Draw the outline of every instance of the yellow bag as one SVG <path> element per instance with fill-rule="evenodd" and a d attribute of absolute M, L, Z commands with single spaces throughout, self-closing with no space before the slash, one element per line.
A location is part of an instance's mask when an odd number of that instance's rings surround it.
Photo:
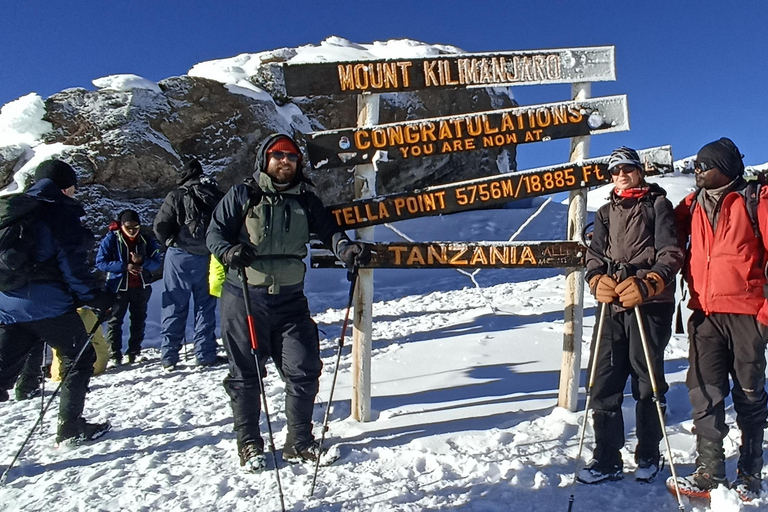
<path fill-rule="evenodd" d="M 105 372 L 109 358 L 110 348 L 102 332 L 101 328 L 98 328 L 91 340 L 91 343 L 95 349 L 97 358 L 94 364 L 94 371 L 93 375 L 98 375 Z M 78 313 L 84 324 L 86 331 L 89 332 L 98 320 L 98 316 L 92 310 L 84 308 L 79 308 Z M 60 381 L 63 375 L 63 368 L 57 350 L 53 348 L 53 359 L 51 369 L 51 380 L 56 381 Z"/>

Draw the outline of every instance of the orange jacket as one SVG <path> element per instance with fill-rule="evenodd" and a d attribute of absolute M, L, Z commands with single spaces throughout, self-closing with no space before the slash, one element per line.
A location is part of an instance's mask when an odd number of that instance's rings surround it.
<path fill-rule="evenodd" d="M 704 209 L 698 201 L 691 213 L 691 206 L 696 192 L 687 195 L 675 209 L 678 234 L 684 243 L 690 235 L 690 244 L 683 273 L 690 289 L 689 308 L 702 310 L 706 313 L 727 313 L 757 315 L 757 320 L 768 326 L 768 304 L 764 295 L 766 255 L 768 244 L 768 187 L 762 187 L 757 212 L 758 223 L 762 237 L 757 239 L 742 195 L 736 192 L 729 192 L 721 199 L 717 227 L 714 232 Z"/>

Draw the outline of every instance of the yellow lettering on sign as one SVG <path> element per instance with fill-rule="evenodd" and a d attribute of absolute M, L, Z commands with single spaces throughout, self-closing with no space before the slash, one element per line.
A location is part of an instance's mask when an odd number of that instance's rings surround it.
<path fill-rule="evenodd" d="M 390 146 L 400 145 L 404 144 L 403 131 L 402 126 L 388 126 L 386 129 L 388 142 Z"/>
<path fill-rule="evenodd" d="M 419 131 L 417 125 L 410 124 L 404 126 L 405 138 L 406 143 L 411 144 L 416 144 L 419 140 Z"/>
<path fill-rule="evenodd" d="M 495 265 L 499 263 L 505 264 L 509 264 L 509 252 L 508 247 L 504 247 L 500 248 L 491 246 L 490 251 L 490 264 Z"/>
<path fill-rule="evenodd" d="M 496 133 L 500 130 L 498 129 L 500 128 L 491 126 L 489 120 L 488 116 L 484 114 L 484 115 L 480 116 L 482 117 L 483 127 L 483 132 L 486 134 L 491 134 Z"/>
<path fill-rule="evenodd" d="M 430 122 L 421 124 L 421 142 L 432 141 L 436 140 L 435 134 L 434 136 L 435 127 L 434 123 Z"/>
<path fill-rule="evenodd" d="M 406 263 L 406 265 L 413 265 L 416 261 L 421 265 L 425 265 L 425 260 L 418 246 L 412 248 Z"/>
<path fill-rule="evenodd" d="M 565 124 L 568 122 L 567 117 L 567 109 L 565 105 L 560 105 L 562 106 L 553 107 L 552 112 L 554 123 L 554 125 Z"/>
<path fill-rule="evenodd" d="M 387 250 L 394 253 L 394 264 L 398 265 L 402 265 L 402 255 L 407 249 L 406 247 L 398 246 L 393 246 L 389 245 Z"/>
<path fill-rule="evenodd" d="M 398 78 L 397 74 L 396 63 L 393 62 L 384 64 L 383 69 L 383 89 L 389 89 L 398 88 Z"/>
<path fill-rule="evenodd" d="M 568 116 L 569 120 L 573 123 L 578 123 L 582 121 L 585 115 L 581 111 L 579 107 L 571 105 L 568 107 Z"/>
<path fill-rule="evenodd" d="M 367 66 L 363 64 L 354 64 L 354 69 L 355 87 L 360 90 L 366 90 L 369 86 L 369 78 Z"/>
<path fill-rule="evenodd" d="M 365 130 L 361 130 L 354 133 L 354 137 L 355 143 L 356 148 L 362 150 L 370 148 L 370 142 L 368 142 L 369 135 Z"/>
<path fill-rule="evenodd" d="M 476 265 L 477 263 L 481 263 L 485 265 L 488 263 L 487 259 L 483 251 L 483 247 L 475 247 L 472 257 L 469 264 L 472 265 Z"/>
<path fill-rule="evenodd" d="M 506 112 L 502 114 L 501 121 L 501 132 L 512 131 L 515 129 L 514 122 L 511 115 Z"/>
<path fill-rule="evenodd" d="M 404 62 L 396 62 L 397 65 L 400 69 L 403 80 L 403 85 L 406 89 L 410 86 L 410 82 L 409 69 L 408 69 L 413 63 L 406 61 Z"/>
<path fill-rule="evenodd" d="M 339 76 L 340 85 L 341 91 L 353 90 L 355 86 L 354 80 L 353 69 L 351 64 L 346 65 L 338 65 L 337 68 Z"/>
<path fill-rule="evenodd" d="M 439 62 L 433 61 L 425 60 L 423 64 L 424 75 L 425 85 L 427 87 L 440 85 L 438 78 L 435 72 L 435 68 Z"/>
<path fill-rule="evenodd" d="M 430 244 L 427 249 L 427 260 L 430 265 L 432 265 L 436 263 L 443 264 L 447 263 L 447 248 L 444 246 L 438 246 L 440 250 L 440 253 L 438 253 L 436 247 Z"/>
<path fill-rule="evenodd" d="M 533 263 L 531 264 L 535 265 L 537 264 L 534 254 L 529 246 L 524 246 L 521 253 L 519 263 L 521 265 L 527 262 Z"/>
<path fill-rule="evenodd" d="M 451 257 L 449 263 L 453 265 L 467 265 L 469 261 L 460 259 L 467 251 L 466 247 L 462 249 L 459 249 L 458 252 Z"/>
<path fill-rule="evenodd" d="M 342 210 L 334 209 L 332 212 L 336 219 L 336 223 L 340 226 L 344 224 L 343 223 Z"/>

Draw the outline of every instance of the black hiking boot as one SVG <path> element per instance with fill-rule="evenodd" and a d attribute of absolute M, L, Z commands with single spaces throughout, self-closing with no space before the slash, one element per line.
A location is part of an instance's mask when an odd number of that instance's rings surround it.
<path fill-rule="evenodd" d="M 639 460 L 634 474 L 637 481 L 645 483 L 651 483 L 664 466 L 664 458 L 659 456 L 654 459 Z"/>
<path fill-rule="evenodd" d="M 341 457 L 338 449 L 330 451 L 326 448 L 321 448 L 320 443 L 316 440 L 312 440 L 309 445 L 299 449 L 294 446 L 285 446 L 283 449 L 283 460 L 292 464 L 303 463 L 315 463 L 320 458 L 320 465 L 325 466 L 331 465 Z"/>
<path fill-rule="evenodd" d="M 761 473 L 753 474 L 746 474 L 741 469 L 737 469 L 737 479 L 733 482 L 732 487 L 743 501 L 751 501 L 760 497 L 762 486 Z"/>
<path fill-rule="evenodd" d="M 247 442 L 237 449 L 240 460 L 240 465 L 244 471 L 251 473 L 257 473 L 263 471 L 266 467 L 266 457 L 263 449 L 258 443 L 251 441 L 252 442 Z"/>
<path fill-rule="evenodd" d="M 689 497 L 702 498 L 709 498 L 711 491 L 721 485 L 728 487 L 728 482 L 725 476 L 725 456 L 721 440 L 714 441 L 701 437 L 697 437 L 697 446 L 698 456 L 696 460 L 697 468 L 691 475 L 684 477 L 678 477 L 676 481 L 681 494 Z M 675 480 L 670 477 L 667 482 L 667 487 L 673 492 Z"/>
<path fill-rule="evenodd" d="M 57 446 L 76 446 L 93 441 L 101 437 L 113 427 L 109 421 L 101 423 L 89 423 L 83 418 L 78 418 L 77 423 L 77 428 L 73 431 L 60 427 L 56 440 Z"/>
<path fill-rule="evenodd" d="M 580 470 L 576 478 L 577 481 L 584 484 L 596 484 L 604 482 L 621 480 L 623 477 L 623 470 L 622 466 L 612 465 L 604 465 L 597 461 L 593 461 L 590 465 Z"/>

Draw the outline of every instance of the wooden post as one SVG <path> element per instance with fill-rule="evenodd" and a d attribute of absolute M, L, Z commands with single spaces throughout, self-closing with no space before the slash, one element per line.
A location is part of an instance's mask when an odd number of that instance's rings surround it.
<path fill-rule="evenodd" d="M 373 269 L 360 269 L 354 299 L 352 363 L 353 391 L 351 401 L 351 414 L 353 419 L 363 422 L 371 421 L 371 372 L 373 273 Z M 376 166 L 373 162 L 369 164 L 355 166 L 354 182 L 355 198 L 360 199 L 376 196 Z M 358 96 L 358 127 L 377 125 L 379 117 L 379 94 L 364 94 Z M 374 227 L 355 229 L 356 239 L 374 241 Z"/>
<path fill-rule="evenodd" d="M 581 349 L 583 334 L 583 315 L 584 269 L 576 268 L 567 268 L 566 273 L 563 352 L 558 397 L 558 405 L 571 411 L 576 411 L 577 405 L 581 366 Z M 567 240 L 580 240 L 586 223 L 586 189 L 569 192 L 569 209 L 567 231 Z M 577 161 L 585 159 L 589 156 L 589 136 L 571 138 L 571 148 L 570 161 Z M 590 97 L 591 83 L 576 83 L 571 86 L 574 100 L 582 100 Z"/>

